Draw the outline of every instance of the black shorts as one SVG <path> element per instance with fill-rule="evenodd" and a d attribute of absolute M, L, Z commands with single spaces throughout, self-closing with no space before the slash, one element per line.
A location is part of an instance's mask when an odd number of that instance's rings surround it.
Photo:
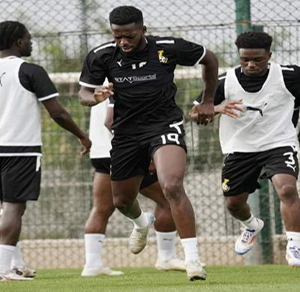
<path fill-rule="evenodd" d="M 271 179 L 275 174 L 289 174 L 298 178 L 299 167 L 298 164 L 297 151 L 291 147 L 281 147 L 261 152 L 249 153 L 236 153 L 230 154 L 225 158 L 222 174 L 222 189 L 225 196 L 233 196 L 238 195 L 244 192 L 253 193 L 256 189 L 260 188 L 258 181 L 259 178 L 267 178 Z M 261 173 L 263 169 L 263 175 Z"/>
<path fill-rule="evenodd" d="M 0 200 L 4 202 L 9 202 L 14 203 L 21 202 L 25 202 L 29 200 L 37 200 L 39 196 L 40 192 L 41 172 L 40 162 L 41 158 L 40 156 L 13 156 L 11 157 L 0 157 L 0 170 L 1 174 L 0 187 Z"/>
<path fill-rule="evenodd" d="M 124 180 L 137 175 L 147 175 L 149 164 L 155 151 L 159 148 L 165 145 L 178 145 L 186 150 L 186 145 L 184 139 L 184 135 L 183 122 L 182 121 L 170 125 L 162 130 L 145 134 L 135 135 L 116 134 L 112 140 L 111 161 L 111 180 Z"/>
<path fill-rule="evenodd" d="M 93 167 L 94 167 L 96 172 L 110 175 L 110 161 L 111 161 L 110 157 L 106 158 L 95 158 L 91 159 L 91 163 Z"/>
<path fill-rule="evenodd" d="M 91 159 L 92 166 L 94 167 L 96 172 L 110 175 L 110 158 L 102 158 L 94 159 L 95 158 Z M 148 173 L 141 182 L 140 189 L 141 190 L 144 188 L 149 186 L 158 181 L 157 175 L 156 173 L 152 174 L 150 174 Z"/>

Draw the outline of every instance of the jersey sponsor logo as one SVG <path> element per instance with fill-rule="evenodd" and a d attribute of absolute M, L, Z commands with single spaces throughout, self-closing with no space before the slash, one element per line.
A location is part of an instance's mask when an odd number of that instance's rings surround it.
<path fill-rule="evenodd" d="M 121 61 L 117 61 L 117 63 L 121 68 L 122 66 L 122 61 L 124 60 L 119 60 Z"/>
<path fill-rule="evenodd" d="M 167 63 L 168 62 L 168 58 L 164 56 L 164 50 L 159 50 L 158 53 L 158 55 L 160 63 Z"/>
<path fill-rule="evenodd" d="M 231 189 L 230 188 L 228 185 L 229 179 L 227 179 L 225 178 L 222 183 L 222 188 L 223 192 L 227 192 Z"/>
<path fill-rule="evenodd" d="M 140 82 L 152 80 L 156 80 L 157 79 L 156 74 L 151 74 L 153 75 L 137 76 L 119 77 L 115 77 L 114 80 L 118 83 L 123 83 L 127 82 L 129 83 Z"/>
<path fill-rule="evenodd" d="M 5 72 L 3 72 L 0 76 L 0 86 L 2 87 L 3 86 L 2 81 L 3 76 L 7 73 Z"/>

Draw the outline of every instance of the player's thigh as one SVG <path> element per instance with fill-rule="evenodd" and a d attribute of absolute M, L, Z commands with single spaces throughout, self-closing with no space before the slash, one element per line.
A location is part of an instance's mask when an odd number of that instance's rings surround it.
<path fill-rule="evenodd" d="M 297 186 L 296 181 L 297 183 L 297 178 L 294 176 L 290 174 L 280 173 L 276 174 L 272 177 L 272 182 L 277 193 L 279 197 L 282 201 L 290 201 L 290 202 L 296 199 L 298 199 L 299 195 L 298 194 Z"/>
<path fill-rule="evenodd" d="M 127 179 L 121 180 L 111 180 L 113 199 L 114 205 L 117 207 L 124 207 L 132 204 L 135 200 L 139 192 L 139 188 L 143 177 L 142 175 L 136 175 L 138 176 L 131 177 Z"/>
<path fill-rule="evenodd" d="M 153 158 L 160 183 L 162 184 L 170 179 L 176 178 L 181 180 L 184 176 L 185 169 L 186 163 L 186 145 L 184 139 L 184 131 L 181 124 L 180 127 L 173 127 L 164 130 L 161 134 L 156 136 L 152 138 L 149 150 L 150 154 Z"/>
<path fill-rule="evenodd" d="M 91 162 L 95 170 L 93 182 L 93 198 L 94 206 L 98 206 L 99 207 L 104 205 L 113 205 L 112 196 L 111 184 L 110 173 L 110 158 L 98 158 L 96 159 L 91 159 Z"/>
<path fill-rule="evenodd" d="M 163 193 L 160 185 L 157 179 L 157 175 L 156 178 L 155 182 L 152 183 L 140 189 L 140 193 L 150 199 L 157 203 L 160 207 L 168 207 L 169 205 Z M 145 179 L 150 176 L 152 180 L 152 177 L 154 175 L 149 175 L 145 177 L 142 183 L 143 183 Z"/>
<path fill-rule="evenodd" d="M 164 182 L 168 181 L 171 179 L 183 180 L 186 164 L 186 151 L 182 147 L 175 145 L 164 145 L 156 150 L 154 154 L 153 159 L 155 164 L 158 177 L 161 184 L 164 185 Z"/>

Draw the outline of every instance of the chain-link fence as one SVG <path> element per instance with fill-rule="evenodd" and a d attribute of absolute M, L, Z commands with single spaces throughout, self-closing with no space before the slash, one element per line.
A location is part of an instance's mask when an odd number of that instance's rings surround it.
<path fill-rule="evenodd" d="M 202 44 L 218 55 L 221 70 L 237 64 L 237 54 L 234 43 L 237 33 L 247 29 L 257 29 L 266 31 L 274 37 L 273 50 L 273 59 L 282 64 L 296 64 L 300 56 L 300 38 L 299 34 L 300 18 L 300 0 L 287 1 L 229 0 L 186 0 L 146 1 L 140 0 L 128 1 L 70 0 L 68 2 L 56 0 L 2 0 L 0 4 L 1 14 L 0 20 L 19 20 L 27 26 L 33 37 L 33 53 L 30 60 L 45 67 L 56 84 L 61 96 L 60 101 L 64 104 L 81 127 L 88 130 L 89 118 L 89 109 L 80 105 L 77 99 L 79 73 L 85 56 L 90 49 L 111 39 L 107 14 L 115 7 L 121 5 L 134 5 L 144 12 L 145 23 L 149 34 L 178 36 Z M 27 261 L 36 267 L 81 267 L 84 262 L 83 237 L 85 223 L 91 207 L 91 185 L 93 173 L 88 157 L 80 158 L 77 154 L 79 148 L 76 139 L 56 126 L 44 111 L 43 120 L 43 172 L 41 196 L 37 203 L 29 203 L 24 220 L 22 233 L 24 254 Z M 188 152 L 188 163 L 185 182 L 186 189 L 195 209 L 202 260 L 209 264 L 241 264 L 252 260 L 246 257 L 239 257 L 234 254 L 233 249 L 235 238 L 240 232 L 238 223 L 232 219 L 225 209 L 220 183 L 220 177 L 223 158 L 219 146 L 217 121 L 207 127 L 194 125 L 186 118 L 186 125 Z M 256 194 L 257 210 L 267 223 L 257 254 L 262 262 L 284 263 L 283 252 L 285 247 L 282 222 L 279 213 L 278 201 L 271 188 L 265 185 L 260 194 Z M 115 211 L 108 226 L 104 257 L 110 266 L 133 266 L 152 265 L 155 258 L 156 249 L 153 229 L 150 235 L 150 244 L 141 255 L 132 257 L 127 250 L 126 241 L 132 226 L 121 214 Z M 200 68 L 193 68 L 183 71 L 179 69 L 176 80 L 178 87 L 178 100 L 187 115 L 194 99 L 201 90 Z M 154 204 L 148 200 L 140 197 L 144 209 L 154 208 Z M 183 252 L 178 244 L 178 253 Z"/>

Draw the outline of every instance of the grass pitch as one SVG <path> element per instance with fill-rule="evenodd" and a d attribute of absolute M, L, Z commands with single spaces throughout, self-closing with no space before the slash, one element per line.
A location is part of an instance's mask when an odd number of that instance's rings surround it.
<path fill-rule="evenodd" d="M 0 282 L 0 291 L 7 292 L 80 292 L 104 291 L 108 292 L 112 291 L 133 292 L 156 291 L 160 292 L 191 291 L 212 292 L 216 291 L 229 292 L 238 291 L 242 292 L 249 291 L 261 292 L 288 291 L 300 291 L 300 269 L 291 268 L 286 265 L 264 265 L 260 266 L 230 266 L 226 267 L 222 266 L 206 267 L 208 276 L 206 281 L 199 281 L 191 282 L 187 280 L 186 273 L 173 271 L 169 272 L 158 271 L 153 268 L 123 268 L 119 270 L 124 271 L 125 275 L 112 277 L 108 276 L 92 277 L 84 278 L 80 276 L 81 269 L 62 269 L 38 270 L 35 280 L 31 281 Z"/>

